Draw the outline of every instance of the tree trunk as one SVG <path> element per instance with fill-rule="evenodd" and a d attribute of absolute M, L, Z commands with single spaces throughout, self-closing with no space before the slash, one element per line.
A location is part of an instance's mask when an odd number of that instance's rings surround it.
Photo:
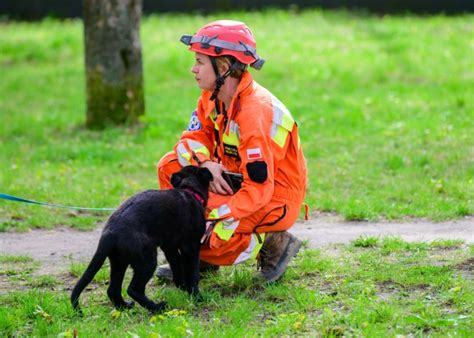
<path fill-rule="evenodd" d="M 93 129 L 101 129 L 110 124 L 119 125 L 136 123 L 139 116 L 144 114 L 143 79 L 140 38 L 139 34 L 142 0 L 83 0 L 84 16 L 87 110 L 86 127 Z"/>

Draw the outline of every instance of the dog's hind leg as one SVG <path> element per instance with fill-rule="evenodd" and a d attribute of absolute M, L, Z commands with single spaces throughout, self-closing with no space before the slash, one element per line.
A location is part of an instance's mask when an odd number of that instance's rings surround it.
<path fill-rule="evenodd" d="M 156 269 L 157 265 L 157 259 L 156 248 L 153 254 L 146 255 L 146 259 L 136 259 L 131 263 L 134 273 L 132 280 L 129 286 L 127 291 L 130 296 L 143 307 L 153 312 L 158 312 L 163 310 L 167 307 L 165 302 L 156 303 L 149 299 L 145 294 L 145 289 L 146 285 L 153 275 Z"/>
<path fill-rule="evenodd" d="M 108 288 L 107 293 L 110 299 L 116 308 L 130 308 L 134 306 L 134 302 L 130 301 L 125 301 L 122 296 L 121 292 L 122 288 L 122 285 L 125 273 L 128 266 L 128 262 L 121 257 L 118 257 L 114 255 L 109 256 L 110 264 L 110 284 Z"/>

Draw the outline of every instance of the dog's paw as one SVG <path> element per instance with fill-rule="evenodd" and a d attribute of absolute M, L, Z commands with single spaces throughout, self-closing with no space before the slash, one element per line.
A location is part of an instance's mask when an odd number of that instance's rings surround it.
<path fill-rule="evenodd" d="M 163 312 L 168 306 L 167 302 L 163 301 L 162 302 L 156 303 L 154 303 L 151 309 L 149 309 L 152 314 Z"/>
<path fill-rule="evenodd" d="M 80 307 L 76 307 L 75 309 L 74 307 L 74 314 L 79 317 L 84 317 L 84 314 L 81 308 Z"/>
<path fill-rule="evenodd" d="M 122 302 L 114 304 L 115 308 L 119 310 L 124 310 L 133 308 L 135 304 L 135 302 L 131 301 L 125 301 L 125 300 Z"/>
<path fill-rule="evenodd" d="M 198 293 L 192 294 L 192 298 L 195 302 L 200 303 L 205 301 L 205 299 L 203 295 L 199 292 Z"/>
<path fill-rule="evenodd" d="M 186 292 L 187 289 L 184 281 L 179 280 L 175 280 L 174 283 L 176 287 L 182 290 L 185 290 Z"/>

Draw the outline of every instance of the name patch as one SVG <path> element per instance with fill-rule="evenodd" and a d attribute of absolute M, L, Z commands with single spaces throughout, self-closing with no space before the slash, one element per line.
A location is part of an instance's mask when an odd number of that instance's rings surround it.
<path fill-rule="evenodd" d="M 225 144 L 225 143 L 223 144 L 224 148 L 224 155 L 225 155 L 236 158 L 240 158 L 238 153 L 238 149 L 237 146 Z"/>

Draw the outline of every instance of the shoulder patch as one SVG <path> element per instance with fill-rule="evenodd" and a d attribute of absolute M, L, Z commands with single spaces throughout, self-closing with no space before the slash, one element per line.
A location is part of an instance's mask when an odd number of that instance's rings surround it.
<path fill-rule="evenodd" d="M 195 131 L 200 130 L 202 129 L 202 125 L 198 117 L 197 111 L 193 111 L 188 126 L 188 131 Z"/>

